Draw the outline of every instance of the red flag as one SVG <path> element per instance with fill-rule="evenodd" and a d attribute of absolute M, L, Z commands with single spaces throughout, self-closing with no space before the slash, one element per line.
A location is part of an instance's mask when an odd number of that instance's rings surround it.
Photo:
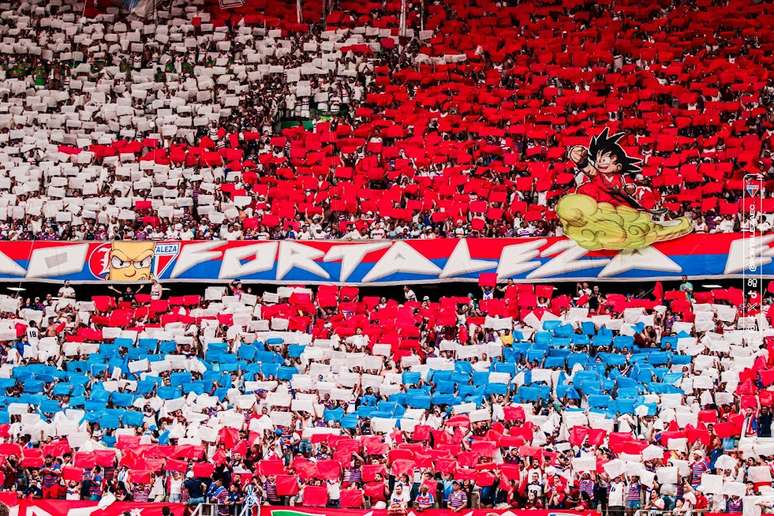
<path fill-rule="evenodd" d="M 198 460 L 204 456 L 204 446 L 186 445 L 178 445 L 173 455 L 173 458 L 178 459 L 187 459 Z M 119 441 L 121 439 L 119 436 Z"/>
<path fill-rule="evenodd" d="M 506 421 L 510 421 L 523 420 L 525 419 L 525 413 L 523 407 L 506 406 L 503 409 Z"/>
<path fill-rule="evenodd" d="M 372 436 L 367 438 L 363 437 L 364 450 L 367 455 L 382 455 L 386 454 L 388 449 L 388 445 L 382 441 L 380 437 L 376 436 Z"/>
<path fill-rule="evenodd" d="M 326 506 L 328 499 L 326 486 L 317 486 L 307 485 L 303 491 L 303 505 L 308 506 Z"/>
<path fill-rule="evenodd" d="M 759 371 L 761 381 L 764 387 L 774 384 L 774 369 L 763 369 Z"/>
<path fill-rule="evenodd" d="M 211 459 L 214 463 L 220 465 L 225 463 L 227 458 L 225 451 L 222 448 L 217 450 Z"/>
<path fill-rule="evenodd" d="M 64 480 L 68 481 L 81 482 L 83 479 L 83 474 L 84 470 L 81 468 L 69 466 L 62 467 L 62 476 Z"/>
<path fill-rule="evenodd" d="M 93 452 L 95 459 L 96 465 L 103 467 L 112 467 L 114 464 L 116 455 L 113 450 L 96 450 Z"/>
<path fill-rule="evenodd" d="M 229 427 L 225 427 L 220 430 L 219 435 L 219 442 L 223 444 L 226 449 L 232 449 L 239 439 L 238 433 L 236 429 Z"/>
<path fill-rule="evenodd" d="M 571 445 L 576 446 L 581 446 L 584 440 L 588 434 L 588 428 L 581 426 L 574 426 L 570 431 L 569 437 L 569 441 Z"/>
<path fill-rule="evenodd" d="M 741 427 L 733 423 L 727 422 L 722 422 L 720 423 L 716 423 L 713 428 L 716 435 L 720 438 L 724 438 L 738 436 L 741 434 Z"/>
<path fill-rule="evenodd" d="M 410 475 L 413 470 L 414 466 L 414 461 L 407 459 L 398 459 L 393 462 L 391 469 L 391 473 L 396 477 L 398 477 L 403 474 L 408 474 Z"/>
<path fill-rule="evenodd" d="M 540 285 L 536 286 L 535 293 L 536 297 L 541 298 L 545 298 L 549 299 L 552 297 L 555 287 L 550 285 Z"/>
<path fill-rule="evenodd" d="M 497 448 L 496 442 L 491 441 L 473 441 L 471 444 L 471 450 L 480 456 L 491 458 L 495 455 Z"/>
<path fill-rule="evenodd" d="M 366 483 L 364 487 L 364 491 L 365 495 L 369 497 L 373 500 L 383 500 L 385 496 L 384 491 L 385 487 L 383 483 L 379 482 L 374 482 L 372 483 Z"/>
<path fill-rule="evenodd" d="M 659 302 L 662 301 L 664 294 L 664 289 L 662 283 L 659 281 L 657 281 L 654 287 L 653 292 L 654 299 Z"/>
<path fill-rule="evenodd" d="M 686 428 L 686 434 L 689 444 L 693 444 L 694 442 L 699 441 L 705 445 L 705 446 L 709 446 L 710 442 L 710 436 L 709 431 L 705 428 L 703 424 L 696 428 L 689 424 Z"/>
<path fill-rule="evenodd" d="M 26 467 L 42 467 L 45 463 L 45 462 L 40 449 L 25 449 L 23 456 L 20 462 L 21 466 Z"/>
<path fill-rule="evenodd" d="M 199 478 L 206 478 L 211 477 L 214 471 L 214 465 L 210 463 L 200 462 L 193 465 L 193 473 L 194 477 Z"/>
<path fill-rule="evenodd" d="M 147 470 L 135 470 L 133 469 L 129 471 L 129 477 L 130 481 L 134 483 L 147 484 L 151 484 L 151 471 Z"/>
<path fill-rule="evenodd" d="M 525 457 L 531 457 L 536 458 L 542 461 L 543 457 L 543 452 L 542 448 L 524 445 L 519 448 L 518 452 L 520 456 Z"/>
<path fill-rule="evenodd" d="M 381 464 L 367 464 L 362 466 L 362 478 L 364 482 L 369 482 L 374 480 L 377 473 L 381 474 L 383 478 L 386 476 L 386 467 Z"/>
<path fill-rule="evenodd" d="M 495 483 L 496 477 L 492 473 L 486 472 L 477 472 L 474 479 L 476 484 L 483 487 L 491 486 Z"/>
<path fill-rule="evenodd" d="M 74 461 L 75 466 L 82 468 L 91 468 L 95 467 L 96 463 L 96 457 L 94 452 L 84 452 L 80 451 L 75 454 Z"/>
<path fill-rule="evenodd" d="M 363 501 L 363 491 L 358 489 L 345 489 L 340 491 L 340 506 L 344 508 L 362 508 L 364 504 Z"/>
<path fill-rule="evenodd" d="M 302 458 L 295 458 L 292 463 L 292 467 L 298 475 L 302 480 L 308 480 L 315 477 L 317 473 L 317 469 L 315 463 Z"/>
<path fill-rule="evenodd" d="M 67 439 L 62 439 L 48 444 L 42 447 L 44 456 L 60 457 L 66 453 L 72 452 Z"/>
<path fill-rule="evenodd" d="M 184 473 L 186 473 L 188 467 L 186 462 L 178 460 L 172 459 L 167 459 L 165 464 L 165 468 L 170 471 Z"/>
<path fill-rule="evenodd" d="M 501 464 L 500 469 L 502 476 L 508 480 L 520 480 L 521 475 L 519 466 L 515 464 Z"/>
<path fill-rule="evenodd" d="M 497 282 L 497 273 L 481 273 L 479 276 L 479 285 L 483 287 L 492 287 L 496 286 Z"/>
<path fill-rule="evenodd" d="M 262 460 L 258 462 L 258 473 L 263 476 L 276 475 L 287 474 L 286 470 L 282 461 L 278 459 L 270 459 L 266 460 Z"/>
<path fill-rule="evenodd" d="M 414 428 L 412 437 L 413 441 L 417 442 L 421 441 L 425 441 L 429 439 L 431 427 L 424 425 L 416 425 Z"/>
<path fill-rule="evenodd" d="M 295 476 L 289 475 L 277 475 L 275 480 L 276 484 L 277 496 L 291 496 L 296 495 L 299 491 L 299 487 L 297 482 Z"/>
<path fill-rule="evenodd" d="M 324 480 L 337 480 L 340 475 L 340 465 L 337 461 L 333 460 L 322 460 L 316 463 L 317 469 L 315 477 Z"/>

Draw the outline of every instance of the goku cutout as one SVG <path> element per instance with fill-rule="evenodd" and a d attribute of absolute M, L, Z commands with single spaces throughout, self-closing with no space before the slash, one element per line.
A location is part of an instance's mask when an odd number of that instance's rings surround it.
<path fill-rule="evenodd" d="M 691 220 L 686 217 L 670 220 L 654 220 L 654 216 L 661 218 L 667 210 L 657 208 L 658 203 L 641 175 L 637 175 L 638 185 L 631 176 L 639 172 L 641 160 L 628 156 L 618 142 L 625 134 L 619 133 L 609 136 L 606 127 L 600 134 L 592 138 L 588 149 L 582 146 L 573 146 L 568 151 L 569 159 L 574 163 L 581 178 L 575 192 L 562 197 L 557 205 L 556 210 L 566 235 L 588 250 L 608 249 L 612 250 L 639 249 L 657 242 L 678 238 L 691 232 L 693 228 Z"/>

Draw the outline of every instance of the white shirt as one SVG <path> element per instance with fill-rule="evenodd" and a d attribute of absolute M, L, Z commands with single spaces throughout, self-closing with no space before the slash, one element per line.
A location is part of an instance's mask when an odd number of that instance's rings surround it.
<path fill-rule="evenodd" d="M 329 500 L 336 500 L 340 499 L 340 483 L 337 481 L 327 481 L 327 492 Z"/>
<path fill-rule="evenodd" d="M 410 500 L 410 494 L 404 485 L 401 493 L 399 495 L 395 490 L 392 494 L 390 498 L 390 505 L 396 504 L 400 504 L 406 506 Z"/>
<path fill-rule="evenodd" d="M 180 495 L 181 493 L 183 478 L 177 479 L 174 478 L 170 480 L 170 495 Z"/>
<path fill-rule="evenodd" d="M 619 481 L 615 481 L 610 483 L 610 488 L 608 506 L 624 506 L 625 494 L 625 484 Z"/>
<path fill-rule="evenodd" d="M 734 227 L 734 223 L 733 220 L 725 219 L 724 220 L 720 222 L 718 226 L 717 226 L 720 232 L 732 232 Z"/>
<path fill-rule="evenodd" d="M 70 286 L 64 286 L 59 289 L 58 294 L 59 297 L 68 298 L 74 298 L 75 296 L 75 290 Z"/>
<path fill-rule="evenodd" d="M 34 347 L 38 344 L 39 340 L 39 332 L 38 328 L 35 328 L 28 326 L 26 330 L 26 334 L 28 342 Z"/>

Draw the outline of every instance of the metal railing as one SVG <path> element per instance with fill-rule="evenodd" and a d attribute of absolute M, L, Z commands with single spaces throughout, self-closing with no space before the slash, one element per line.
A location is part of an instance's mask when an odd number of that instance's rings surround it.
<path fill-rule="evenodd" d="M 218 512 L 218 505 L 216 504 L 204 502 L 196 505 L 192 511 L 190 516 L 216 516 Z"/>

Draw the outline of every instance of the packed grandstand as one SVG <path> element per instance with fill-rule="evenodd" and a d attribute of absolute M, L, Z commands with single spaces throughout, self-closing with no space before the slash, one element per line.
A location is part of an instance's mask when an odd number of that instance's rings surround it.
<path fill-rule="evenodd" d="M 426 2 L 420 30 L 420 1 L 410 2 L 405 38 L 399 36 L 399 1 L 373 2 L 339 1 L 320 24 L 321 1 L 303 1 L 303 23 L 298 23 L 294 4 L 254 0 L 243 8 L 224 10 L 211 1 L 162 1 L 151 19 L 138 19 L 102 0 L 80 3 L 40 0 L 20 2 L 17 9 L 3 11 L 1 57 L 4 70 L 0 116 L 3 163 L 0 180 L 2 236 L 7 239 L 219 239 L 432 238 L 438 236 L 549 236 L 563 233 L 553 209 L 558 198 L 576 183 L 576 172 L 564 157 L 567 146 L 585 143 L 603 127 L 627 132 L 626 146 L 644 162 L 636 176 L 643 204 L 693 218 L 697 232 L 728 232 L 754 226 L 769 231 L 774 207 L 770 189 L 764 205 L 765 220 L 739 220 L 743 174 L 772 174 L 772 102 L 770 8 L 754 2 L 673 2 L 643 6 L 636 2 Z"/>
<path fill-rule="evenodd" d="M 548 510 L 590 515 L 732 513 L 756 516 L 774 506 L 772 416 L 774 405 L 774 162 L 774 11 L 770 3 L 738 0 L 584 2 L 580 0 L 192 1 L 26 0 L 0 4 L 0 279 L 12 287 L 0 297 L 0 501 L 26 515 L 175 513 L 258 516 L 265 507 L 298 508 L 309 514 L 406 514 L 428 510 L 489 513 Z"/>

